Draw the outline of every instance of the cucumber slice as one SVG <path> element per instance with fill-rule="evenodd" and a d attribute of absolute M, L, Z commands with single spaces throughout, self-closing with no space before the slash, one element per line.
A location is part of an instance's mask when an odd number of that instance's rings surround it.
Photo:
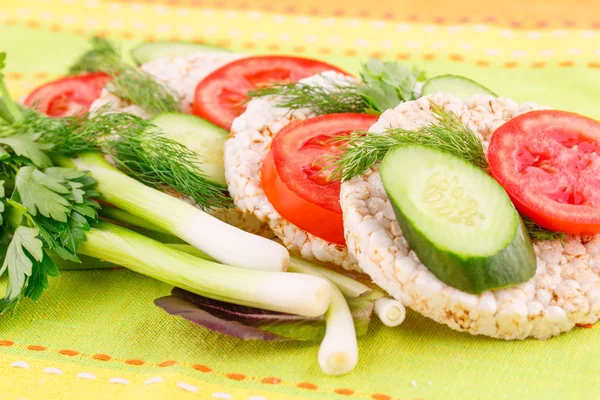
<path fill-rule="evenodd" d="M 173 56 L 181 56 L 201 52 L 213 52 L 224 51 L 226 50 L 215 46 L 192 43 L 180 42 L 155 42 L 151 43 L 144 43 L 131 50 L 131 55 L 138 65 L 144 64 L 155 59 Z"/>
<path fill-rule="evenodd" d="M 153 118 L 152 122 L 164 131 L 165 136 L 182 144 L 197 154 L 200 166 L 207 179 L 216 184 L 226 186 L 224 166 L 224 150 L 225 142 L 228 137 L 228 131 L 210 123 L 210 122 L 189 114 L 171 113 L 162 113 Z"/>
<path fill-rule="evenodd" d="M 536 258 L 531 242 L 517 212 L 505 191 L 495 180 L 473 165 L 455 156 L 430 148 L 418 145 L 400 146 L 387 153 L 380 166 L 380 174 L 386 191 L 394 208 L 399 223 L 407 242 L 430 271 L 443 282 L 464 292 L 476 294 L 489 290 L 501 288 L 528 281 L 536 272 Z"/>
<path fill-rule="evenodd" d="M 465 99 L 474 95 L 485 94 L 497 97 L 497 95 L 489 89 L 470 79 L 465 77 L 454 75 L 442 75 L 429 79 L 424 85 L 421 94 L 424 96 L 436 93 L 448 93 L 458 98 Z"/>

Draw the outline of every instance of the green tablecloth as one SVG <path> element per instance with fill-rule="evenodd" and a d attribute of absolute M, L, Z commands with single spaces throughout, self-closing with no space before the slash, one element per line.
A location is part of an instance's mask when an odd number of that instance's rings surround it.
<path fill-rule="evenodd" d="M 363 399 L 477 399 L 600 398 L 600 328 L 580 329 L 553 339 L 508 342 L 458 333 L 409 311 L 405 324 L 391 330 L 374 321 L 367 336 L 360 340 L 360 363 L 350 375 L 329 378 L 320 371 L 317 361 L 318 344 L 246 342 L 218 335 L 167 314 L 153 305 L 153 299 L 170 293 L 170 286 L 122 269 L 118 270 L 63 272 L 37 304 L 23 300 L 15 315 L 0 318 L 0 397 L 11 399 L 175 398 L 290 399 L 339 399 L 345 396 Z M 67 65 L 86 47 L 86 36 L 100 33 L 120 42 L 125 50 L 142 40 L 165 39 L 203 40 L 250 53 L 289 53 L 326 59 L 352 71 L 369 55 L 417 63 L 430 74 L 451 73 L 465 74 L 518 101 L 532 101 L 600 118 L 599 28 L 590 15 L 598 11 L 588 2 L 576 2 L 573 21 L 568 17 L 569 3 L 565 0 L 546 5 L 535 2 L 512 11 L 540 18 L 516 24 L 510 11 L 499 10 L 495 19 L 466 1 L 451 2 L 441 10 L 452 16 L 442 21 L 435 6 L 415 5 L 418 18 L 402 9 L 411 3 L 363 4 L 353 0 L 331 4 L 257 1 L 183 2 L 124 1 L 4 0 L 0 6 L 0 50 L 8 52 L 7 78 L 11 90 L 20 97 L 37 84 L 62 75 Z M 470 20 L 462 18 L 472 10 Z"/>

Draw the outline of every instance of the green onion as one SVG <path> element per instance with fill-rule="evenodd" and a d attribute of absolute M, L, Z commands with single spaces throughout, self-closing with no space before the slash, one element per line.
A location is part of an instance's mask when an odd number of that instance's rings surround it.
<path fill-rule="evenodd" d="M 384 325 L 390 327 L 394 327 L 400 325 L 404 321 L 406 313 L 405 307 L 397 300 L 389 298 L 380 298 L 375 301 L 375 312 Z"/>
<path fill-rule="evenodd" d="M 318 358 L 321 369 L 327 374 L 332 375 L 341 375 L 350 372 L 356 365 L 358 361 L 358 348 L 354 323 L 348 304 L 341 291 L 333 282 L 329 280 L 331 291 L 330 304 L 325 314 L 326 326 L 325 336 L 320 346 Z M 326 279 L 327 279 L 320 271 L 309 266 L 303 265 L 292 264 L 288 270 Z"/>
<path fill-rule="evenodd" d="M 74 165 L 81 170 L 89 171 L 97 182 L 97 191 L 102 194 L 103 200 L 149 222 L 191 244 L 222 263 L 250 269 L 277 271 L 284 271 L 289 263 L 289 254 L 285 248 L 279 244 L 259 236 L 253 235 L 223 222 L 181 200 L 149 187 L 127 176 L 109 164 L 97 153 L 85 153 L 72 160 L 57 159 L 60 163 L 66 166 Z"/>
<path fill-rule="evenodd" d="M 96 258 L 125 267 L 139 273 L 197 294 L 220 301 L 310 317 L 316 317 L 324 314 L 330 301 L 330 286 L 326 280 L 303 274 L 252 270 L 228 266 L 201 259 L 180 251 L 124 228 L 104 222 L 101 222 L 87 233 L 87 241 L 83 242 L 79 249 L 79 254 Z"/>

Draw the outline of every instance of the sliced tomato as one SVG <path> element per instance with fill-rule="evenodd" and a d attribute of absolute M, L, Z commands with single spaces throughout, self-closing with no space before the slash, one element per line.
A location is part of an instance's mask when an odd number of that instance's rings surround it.
<path fill-rule="evenodd" d="M 510 120 L 498 128 L 492 136 L 488 151 L 491 174 L 506 190 L 518 210 L 544 228 L 575 235 L 600 233 L 600 122 L 574 113 L 550 110 L 527 112 Z"/>
<path fill-rule="evenodd" d="M 233 120 L 245 110 L 246 93 L 250 90 L 274 82 L 294 82 L 312 75 L 331 70 L 346 74 L 347 73 L 332 65 L 319 61 L 305 58 L 286 56 L 254 56 L 240 59 L 227 64 L 206 76 L 196 87 L 192 113 L 208 120 L 213 123 L 226 129 L 230 129 Z"/>
<path fill-rule="evenodd" d="M 342 211 L 339 203 L 340 191 L 340 181 L 329 180 L 330 170 L 322 170 L 323 164 L 318 161 L 319 157 L 336 154 L 339 144 L 330 144 L 330 139 L 337 136 L 346 135 L 355 130 L 367 130 L 379 118 L 370 115 L 349 113 L 319 116 L 300 122 L 294 122 L 287 125 L 275 136 L 270 151 L 263 164 L 261 179 L 264 192 L 271 203 L 283 218 L 315 236 L 336 244 L 345 245 L 343 228 Z"/>
<path fill-rule="evenodd" d="M 45 114 L 52 117 L 62 117 L 80 114 L 88 111 L 93 101 L 98 98 L 101 94 L 102 89 L 112 77 L 104 73 L 91 73 L 75 76 L 71 76 L 54 81 L 48 83 L 35 89 L 25 100 L 25 105 L 32 107 Z"/>

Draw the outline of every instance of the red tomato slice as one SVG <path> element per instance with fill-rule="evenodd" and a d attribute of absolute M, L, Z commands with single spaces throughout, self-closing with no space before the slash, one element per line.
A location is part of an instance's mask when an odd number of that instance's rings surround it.
<path fill-rule="evenodd" d="M 496 130 L 492 136 L 489 147 L 488 156 L 492 176 L 504 187 L 518 210 L 541 226 L 551 230 L 575 235 L 600 233 L 600 122 L 577 114 L 561 111 L 545 110 L 525 113 L 510 120 Z"/>
<path fill-rule="evenodd" d="M 34 90 L 25 100 L 25 105 L 30 107 L 35 106 L 35 109 L 51 117 L 61 117 L 74 115 L 86 112 L 88 111 L 93 101 L 99 97 L 102 89 L 108 81 L 113 78 L 104 73 L 91 73 L 89 74 L 71 76 L 50 82 Z"/>
<path fill-rule="evenodd" d="M 263 190 L 271 203 L 283 218 L 315 236 L 336 244 L 345 245 L 343 228 L 342 211 L 339 203 L 340 191 L 340 181 L 328 181 L 330 171 L 322 171 L 320 166 L 313 164 L 321 156 L 335 154 L 339 146 L 326 142 L 333 137 L 347 134 L 357 130 L 366 130 L 377 121 L 378 117 L 364 114 L 345 113 L 320 116 L 303 121 L 288 124 L 275 136 L 269 153 L 264 162 L 261 177 Z"/>
<path fill-rule="evenodd" d="M 213 123 L 226 129 L 230 129 L 233 120 L 245 110 L 244 102 L 248 91 L 272 82 L 293 82 L 325 71 L 332 70 L 345 74 L 347 73 L 332 65 L 319 61 L 305 58 L 286 56 L 253 56 L 234 61 L 216 70 L 204 78 L 196 87 L 192 113 L 208 120 Z"/>

